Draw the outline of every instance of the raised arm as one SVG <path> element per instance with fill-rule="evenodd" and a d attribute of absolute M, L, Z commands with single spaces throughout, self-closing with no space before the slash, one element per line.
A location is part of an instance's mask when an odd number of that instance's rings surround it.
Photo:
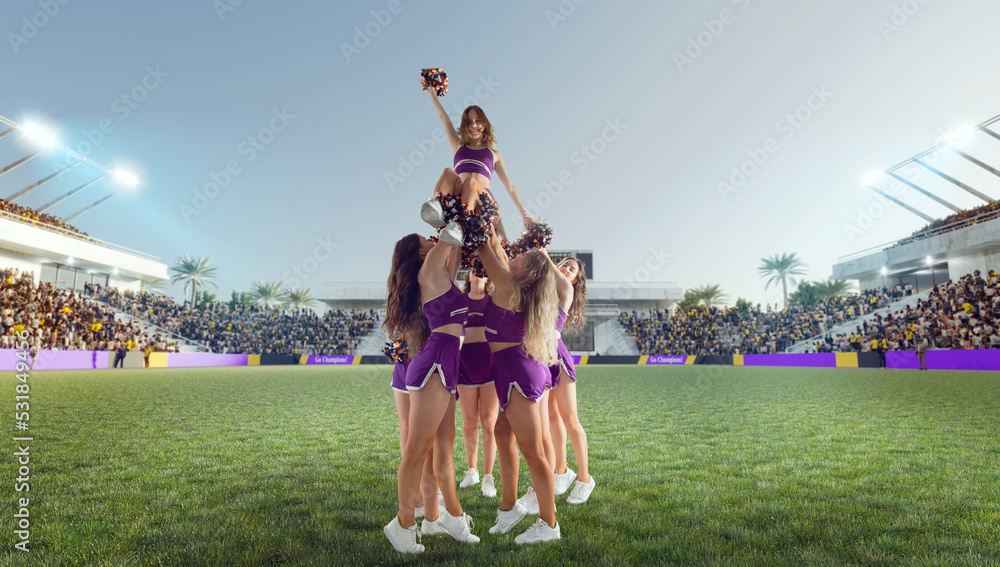
<path fill-rule="evenodd" d="M 495 156 L 494 171 L 521 215 L 525 230 L 533 220 L 531 216 L 526 209 L 515 187 L 511 181 L 506 170 L 505 162 L 500 153 L 494 150 Z"/>
<path fill-rule="evenodd" d="M 574 296 L 574 289 L 570 279 L 565 276 L 558 268 L 552 260 L 545 248 L 540 248 L 549 261 L 550 267 L 555 277 L 560 306 L 564 311 L 568 311 L 572 304 Z"/>
<path fill-rule="evenodd" d="M 428 89 L 427 91 L 430 97 L 436 112 L 441 120 L 446 137 L 451 147 L 453 153 L 459 150 L 461 143 L 457 131 L 451 119 L 443 107 L 434 89 Z"/>
<path fill-rule="evenodd" d="M 446 271 L 451 281 L 454 281 L 457 277 L 458 271 L 460 266 L 461 252 L 459 248 L 452 246 L 446 265 Z"/>
<path fill-rule="evenodd" d="M 507 257 L 494 233 L 491 228 L 491 238 L 488 244 L 480 246 L 477 250 L 488 276 L 495 286 L 493 297 L 499 307 L 510 307 L 509 303 L 513 290 Z"/>
<path fill-rule="evenodd" d="M 448 290 L 454 277 L 449 278 L 449 274 L 446 268 L 446 262 L 455 247 L 443 242 L 438 242 L 426 255 L 418 274 L 418 282 L 421 288 L 421 294 L 424 301 Z"/>

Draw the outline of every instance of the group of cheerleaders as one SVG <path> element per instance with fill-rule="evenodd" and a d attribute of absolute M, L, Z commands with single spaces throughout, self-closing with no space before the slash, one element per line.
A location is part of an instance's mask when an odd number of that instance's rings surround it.
<path fill-rule="evenodd" d="M 497 493 L 493 473 L 495 452 L 499 457 L 501 500 L 492 534 L 505 534 L 530 514 L 539 518 L 514 540 L 518 545 L 560 539 L 554 496 L 570 491 L 567 504 L 585 503 L 596 485 L 588 470 L 586 435 L 577 418 L 574 360 L 558 334 L 567 323 L 571 331 L 583 325 L 586 287 L 583 263 L 569 257 L 556 266 L 542 246 L 546 239 L 523 239 L 509 247 L 489 186 L 494 171 L 519 210 L 528 233 L 542 231 L 527 212 L 507 174 L 502 156 L 492 149 L 496 143 L 491 124 L 477 105 L 465 109 L 457 132 L 438 99 L 443 89 L 427 88 L 454 153 L 454 169 L 446 169 L 435 187 L 435 195 L 421 210 L 422 218 L 441 230 L 437 239 L 411 234 L 396 242 L 387 287 L 385 326 L 391 337 L 401 337 L 386 351 L 396 362 L 391 383 L 400 420 L 401 461 L 398 472 L 398 514 L 383 531 L 399 553 L 422 553 L 421 535 L 446 534 L 461 542 L 476 543 L 472 518 L 464 513 L 456 486 L 454 463 L 456 397 L 461 405 L 468 470 L 460 486 L 465 489 L 478 483 L 478 423 L 482 423 L 484 463 L 481 492 L 492 499 Z M 518 499 L 519 449 L 529 468 L 532 487 Z M 580 476 L 566 467 L 567 432 L 576 456 Z M 460 264 L 470 268 L 463 293 L 455 283 Z"/>

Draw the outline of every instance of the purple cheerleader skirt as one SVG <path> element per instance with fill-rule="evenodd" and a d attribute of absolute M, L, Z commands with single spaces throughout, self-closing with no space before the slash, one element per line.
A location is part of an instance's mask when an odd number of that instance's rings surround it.
<path fill-rule="evenodd" d="M 550 367 L 552 389 L 559 385 L 561 373 L 564 369 L 566 373 L 575 383 L 576 379 L 575 367 L 573 357 L 560 337 L 557 346 L 558 363 Z"/>
<path fill-rule="evenodd" d="M 551 379 L 550 372 L 547 368 L 527 355 L 521 346 L 514 346 L 493 353 L 493 375 L 494 383 L 499 399 L 500 410 L 504 411 L 510 400 L 512 389 L 516 387 L 525 398 L 536 403 L 544 393 Z"/>
<path fill-rule="evenodd" d="M 408 393 L 406 385 L 406 377 L 407 369 L 410 363 L 410 361 L 403 363 L 397 363 L 393 365 L 393 371 L 392 375 L 391 388 L 395 391 L 403 393 Z"/>
<path fill-rule="evenodd" d="M 478 342 L 474 343 L 465 343 L 461 349 L 460 363 L 459 386 L 477 387 L 493 383 L 492 368 L 492 350 L 487 342 Z"/>
<path fill-rule="evenodd" d="M 419 390 L 423 388 L 434 373 L 438 374 L 445 388 L 451 393 L 457 393 L 457 386 L 459 374 L 460 342 L 459 337 L 439 332 L 432 332 L 426 343 L 420 351 L 410 362 L 407 369 L 405 379 L 406 388 L 410 391 Z"/>

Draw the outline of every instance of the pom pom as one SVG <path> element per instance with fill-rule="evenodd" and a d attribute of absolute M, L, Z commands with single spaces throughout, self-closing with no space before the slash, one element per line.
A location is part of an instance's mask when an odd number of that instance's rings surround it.
<path fill-rule="evenodd" d="M 407 344 L 404 337 L 402 336 L 390 343 L 386 343 L 386 345 L 383 349 L 383 352 L 389 359 L 395 363 L 400 364 L 407 362 L 409 358 Z"/>
<path fill-rule="evenodd" d="M 434 89 L 438 97 L 444 96 L 447 92 L 448 79 L 446 73 L 439 68 L 426 68 L 421 70 L 421 83 L 423 90 Z"/>
<path fill-rule="evenodd" d="M 535 222 L 528 226 L 526 231 L 522 233 L 520 237 L 512 243 L 504 247 L 510 259 L 524 254 L 530 250 L 547 247 L 551 242 L 553 233 L 551 228 L 546 224 L 542 222 Z"/>

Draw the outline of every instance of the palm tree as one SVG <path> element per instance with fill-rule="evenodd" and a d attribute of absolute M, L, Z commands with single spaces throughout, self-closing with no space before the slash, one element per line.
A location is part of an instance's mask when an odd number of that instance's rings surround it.
<path fill-rule="evenodd" d="M 281 290 L 282 282 L 266 282 L 260 280 L 252 284 L 250 294 L 255 300 L 265 305 L 265 307 L 270 307 L 273 302 L 279 302 L 284 294 Z"/>
<path fill-rule="evenodd" d="M 729 298 L 727 294 L 723 293 L 719 284 L 714 285 L 706 285 L 700 288 L 695 288 L 694 293 L 699 300 L 704 302 L 706 307 L 710 307 L 714 304 L 724 304 Z"/>
<path fill-rule="evenodd" d="M 818 292 L 823 299 L 837 297 L 853 292 L 853 285 L 845 279 L 835 279 L 834 280 L 820 281 L 815 282 Z"/>
<path fill-rule="evenodd" d="M 191 291 L 191 308 L 194 309 L 196 294 L 199 287 L 203 287 L 210 285 L 217 287 L 211 279 L 216 276 L 216 268 L 210 265 L 211 258 L 191 258 L 186 255 L 178 259 L 176 263 L 171 269 L 174 273 L 171 278 L 171 283 L 184 282 L 183 288 L 186 293 L 190 287 Z"/>
<path fill-rule="evenodd" d="M 758 268 L 759 277 L 769 277 L 765 286 L 765 290 L 769 288 L 771 284 L 780 281 L 782 287 L 785 310 L 788 306 L 788 282 L 795 284 L 795 279 L 789 276 L 800 276 L 805 274 L 804 269 L 807 265 L 799 259 L 795 253 L 785 253 L 783 254 L 761 259 L 762 263 Z"/>
<path fill-rule="evenodd" d="M 139 292 L 147 292 L 158 295 L 164 295 L 165 291 L 163 287 L 165 280 L 159 279 L 141 279 Z"/>
<path fill-rule="evenodd" d="M 281 298 L 282 305 L 289 307 L 296 311 L 303 307 L 306 307 L 312 304 L 315 300 L 310 295 L 310 289 L 299 290 L 293 288 L 285 291 Z"/>

